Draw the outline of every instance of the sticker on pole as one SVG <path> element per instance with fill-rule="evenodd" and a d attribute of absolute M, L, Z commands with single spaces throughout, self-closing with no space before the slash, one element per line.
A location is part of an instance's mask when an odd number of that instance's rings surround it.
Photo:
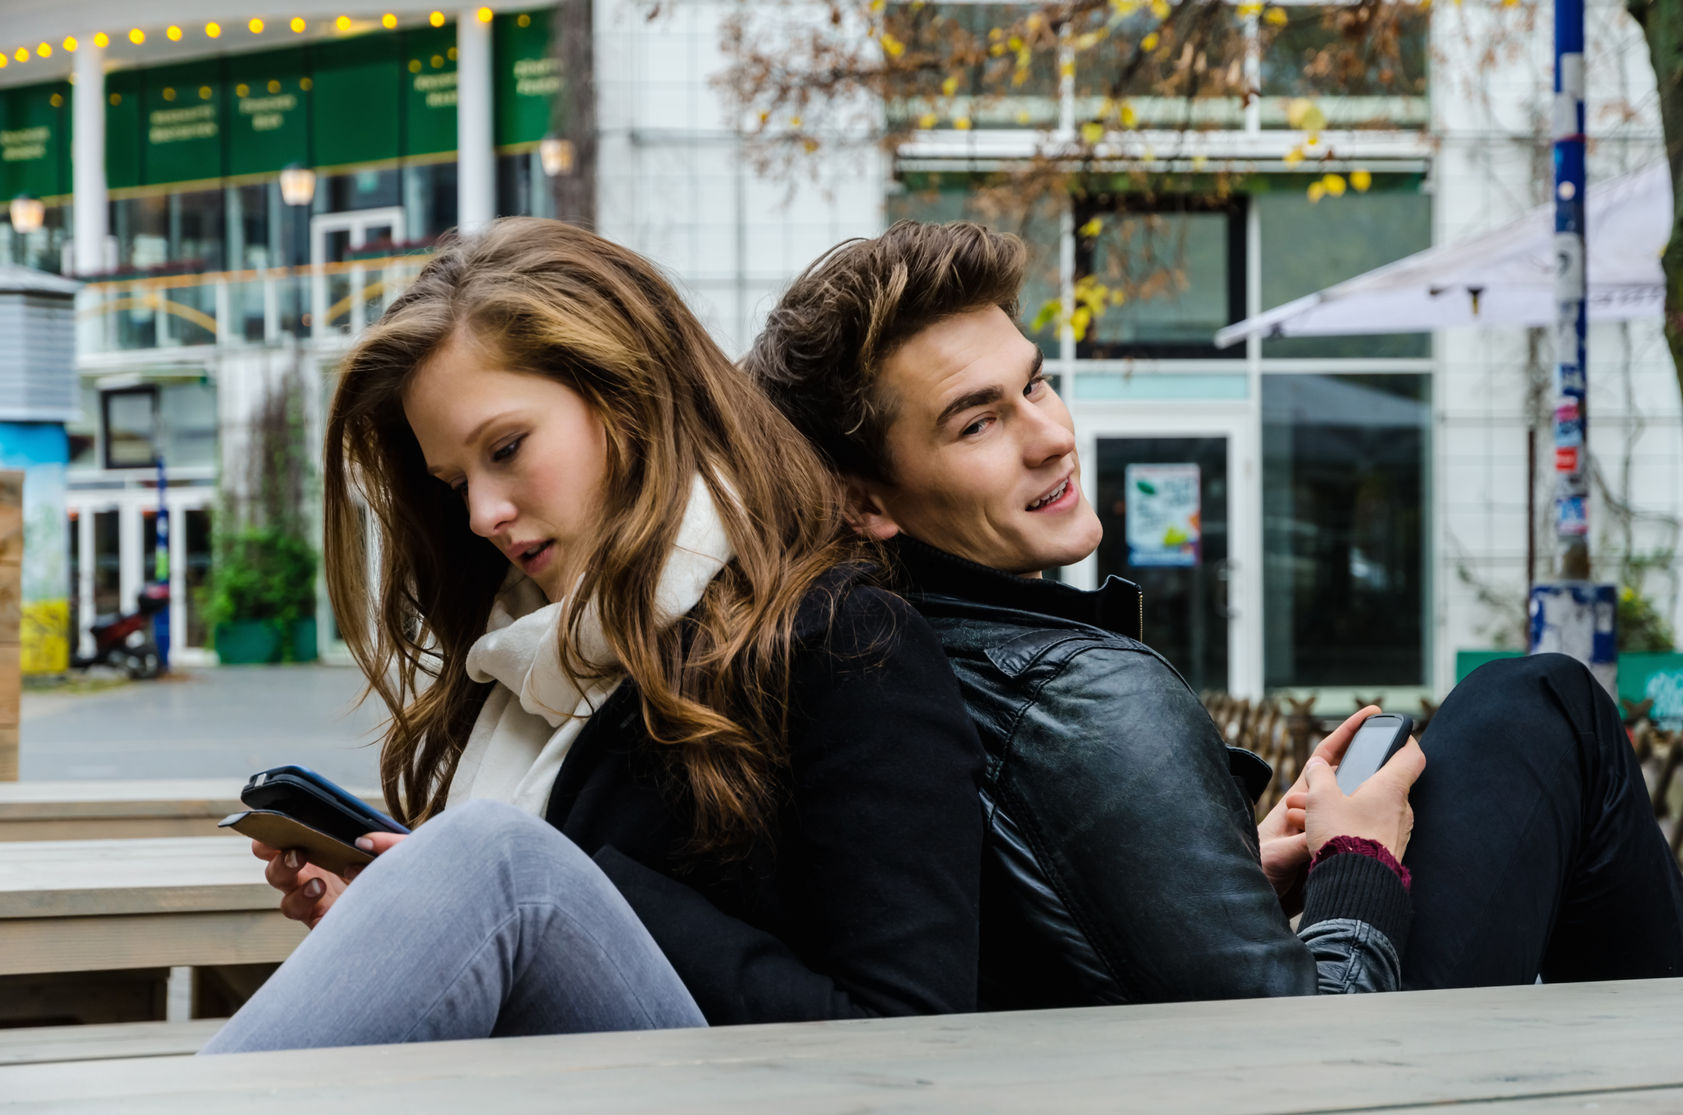
<path fill-rule="evenodd" d="M 1201 518 L 1200 469 L 1197 464 L 1129 464 L 1125 470 L 1125 526 L 1130 564 L 1137 567 L 1154 566 L 1198 566 L 1201 555 Z"/>

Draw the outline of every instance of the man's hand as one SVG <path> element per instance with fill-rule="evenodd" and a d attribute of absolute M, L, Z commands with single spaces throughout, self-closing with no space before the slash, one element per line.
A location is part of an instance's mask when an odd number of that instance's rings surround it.
<path fill-rule="evenodd" d="M 1262 867 L 1289 917 L 1301 912 L 1306 872 L 1311 853 L 1307 832 L 1309 789 L 1306 768 L 1258 826 Z M 1361 722 L 1380 709 L 1369 705 L 1350 717 L 1318 744 L 1310 757 L 1334 765 L 1340 761 Z"/>
<path fill-rule="evenodd" d="M 312 930 L 362 868 L 350 867 L 343 878 L 307 862 L 302 851 L 279 849 L 254 840 L 252 844 L 253 855 L 268 862 L 264 875 L 269 884 L 283 893 L 279 908 L 286 917 L 300 921 Z M 358 841 L 358 845 L 378 856 L 405 838 L 403 834 L 385 833 L 369 833 Z"/>

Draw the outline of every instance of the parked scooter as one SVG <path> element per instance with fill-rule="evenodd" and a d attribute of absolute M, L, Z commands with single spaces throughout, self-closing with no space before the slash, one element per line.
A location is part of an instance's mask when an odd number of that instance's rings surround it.
<path fill-rule="evenodd" d="M 93 655 L 85 658 L 77 655 L 72 664 L 81 667 L 102 663 L 124 671 L 132 679 L 145 679 L 157 677 L 161 669 L 161 658 L 153 633 L 153 616 L 167 608 L 169 601 L 168 584 L 149 581 L 141 590 L 135 612 L 98 616 L 89 629 L 95 644 Z"/>

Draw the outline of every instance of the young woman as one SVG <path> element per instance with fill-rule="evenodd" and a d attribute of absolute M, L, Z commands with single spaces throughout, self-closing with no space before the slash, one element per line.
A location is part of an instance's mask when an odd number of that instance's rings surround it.
<path fill-rule="evenodd" d="M 313 927 L 298 950 L 206 1048 L 210 1052 L 974 1009 L 977 973 L 981 748 L 934 635 L 903 602 L 868 585 L 827 472 L 802 438 L 725 358 L 671 287 L 645 259 L 560 222 L 513 218 L 446 246 L 347 357 L 328 423 L 324 471 L 329 592 L 348 646 L 392 714 L 380 762 L 387 803 L 416 833 L 366 838 L 376 861 L 348 881 L 258 844 L 285 913 Z M 376 555 L 365 552 L 359 495 L 379 532 Z"/>

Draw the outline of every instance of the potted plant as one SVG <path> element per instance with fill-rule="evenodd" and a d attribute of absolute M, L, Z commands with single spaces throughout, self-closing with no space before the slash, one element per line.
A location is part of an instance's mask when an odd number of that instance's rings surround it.
<path fill-rule="evenodd" d="M 239 664 L 313 660 L 316 656 L 315 583 L 317 555 L 307 540 L 275 527 L 249 527 L 218 539 L 217 556 L 211 575 L 208 615 L 212 625 L 213 643 L 222 664 Z"/>

